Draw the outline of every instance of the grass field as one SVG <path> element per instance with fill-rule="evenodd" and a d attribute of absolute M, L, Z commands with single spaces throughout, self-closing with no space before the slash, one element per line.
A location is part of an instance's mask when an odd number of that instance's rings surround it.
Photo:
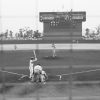
<path fill-rule="evenodd" d="M 35 84 L 33 85 L 29 84 L 30 78 L 29 80 L 28 76 L 23 78 L 21 81 L 17 80 L 23 75 L 12 74 L 14 73 L 29 75 L 29 70 L 28 68 L 29 64 L 29 60 L 32 55 L 33 57 L 33 53 L 32 50 L 21 50 L 15 51 L 11 50 L 13 51 L 4 51 L 4 52 L 0 54 L 0 69 L 2 70 L 1 66 L 5 67 L 5 70 L 9 72 L 13 72 L 11 75 L 11 73 L 4 72 L 6 78 L 5 79 L 6 83 L 20 83 L 22 84 L 12 85 L 6 85 L 6 95 L 11 96 L 19 97 L 23 97 L 30 98 L 26 100 L 31 100 L 31 98 L 36 98 L 37 92 L 39 92 L 39 96 L 43 98 L 40 99 L 52 100 L 48 97 L 52 97 L 54 100 L 58 99 L 59 96 L 61 100 L 65 99 L 64 100 L 68 98 L 70 89 L 69 88 L 69 84 L 65 84 L 69 81 L 69 75 L 66 75 L 62 76 L 62 80 L 59 81 L 59 77 L 55 75 L 68 74 L 69 74 L 70 70 L 70 65 L 74 66 L 71 72 L 73 73 L 85 71 L 89 71 L 91 72 L 85 72 L 77 74 L 72 74 L 72 80 L 75 81 L 99 81 L 100 79 L 100 70 L 96 70 L 98 69 L 100 69 L 100 51 L 87 50 L 83 50 L 79 51 L 75 50 L 74 51 L 70 53 L 69 50 L 61 50 L 57 51 L 57 56 L 56 58 L 52 58 L 52 50 L 40 50 L 37 52 L 36 53 L 38 60 L 35 64 L 40 63 L 43 67 L 44 69 L 47 73 L 49 77 L 49 79 L 46 85 L 40 84 L 38 86 Z M 84 100 L 84 98 L 86 98 L 85 100 L 99 100 L 100 98 L 98 97 L 100 93 L 100 84 L 96 85 L 84 84 L 73 84 L 72 93 L 73 96 L 77 96 L 75 98 L 78 100 Z M 0 73 L 0 83 L 2 83 L 2 73 Z M 0 92 L 2 95 L 2 85 L 0 85 Z M 96 71 L 90 71 L 91 70 L 95 70 Z M 91 96 L 90 97 L 90 98 L 87 97 Z"/>
<path fill-rule="evenodd" d="M 36 53 L 38 60 L 35 64 L 40 63 L 43 67 L 45 71 L 46 71 L 50 78 L 48 79 L 55 81 L 59 80 L 57 79 L 59 78 L 54 75 L 67 74 L 69 74 L 70 70 L 70 66 L 68 65 L 72 65 L 73 67 L 74 68 L 70 71 L 73 73 L 92 70 L 98 70 L 96 71 L 91 71 L 87 73 L 85 73 L 73 74 L 73 79 L 76 81 L 86 81 L 100 80 L 100 61 L 100 52 L 98 51 L 74 51 L 71 53 L 67 50 L 63 50 L 57 51 L 57 57 L 55 58 L 52 57 L 52 50 L 40 50 L 37 52 Z M 2 58 L 0 59 L 0 63 L 4 68 L 5 66 L 5 70 L 8 71 L 21 74 L 29 75 L 29 69 L 28 69 L 30 57 L 34 55 L 32 50 L 19 50 L 17 51 L 5 51 L 1 54 Z M 19 74 L 19 76 L 15 74 L 15 75 L 12 76 L 12 74 L 6 73 L 6 80 L 8 83 L 8 78 L 13 76 L 16 81 L 16 77 L 21 77 Z M 68 80 L 69 75 L 66 75 L 62 77 L 62 80 Z M 11 79 L 12 81 L 12 78 Z M 10 82 L 10 79 L 9 80 Z"/>
<path fill-rule="evenodd" d="M 58 56 L 57 58 L 53 58 L 52 55 L 52 50 L 42 50 L 36 53 L 37 55 L 38 60 L 37 63 L 39 63 L 43 66 L 65 66 L 70 64 L 75 65 L 99 65 L 100 63 L 100 51 L 89 51 L 91 50 L 85 51 L 74 51 L 71 53 L 67 50 L 61 50 L 57 51 L 57 56 Z M 26 51 L 21 50 L 19 51 L 4 51 L 4 52 L 0 54 L 2 57 L 0 60 L 0 64 L 1 62 L 3 66 L 8 67 L 8 66 L 10 67 L 14 67 L 18 66 L 16 67 L 25 66 L 29 66 L 29 61 L 31 56 L 35 56 L 34 55 L 32 50 Z M 50 57 L 47 57 L 48 56 Z M 1 61 L 2 59 L 2 62 Z"/>

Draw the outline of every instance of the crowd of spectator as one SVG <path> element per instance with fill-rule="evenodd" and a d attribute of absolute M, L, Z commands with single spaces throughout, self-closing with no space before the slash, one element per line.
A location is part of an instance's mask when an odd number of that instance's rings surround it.
<path fill-rule="evenodd" d="M 26 28 L 21 28 L 20 27 L 19 32 L 15 33 L 13 33 L 13 31 L 7 29 L 5 32 L 1 32 L 0 36 L 0 40 L 2 38 L 4 40 L 31 40 L 42 39 L 43 37 L 42 32 L 41 34 L 38 30 L 34 31 L 28 27 Z"/>
<path fill-rule="evenodd" d="M 81 37 L 86 40 L 100 40 L 100 29 L 97 29 L 96 33 L 95 31 L 89 32 L 91 31 L 87 28 L 85 31 L 85 35 Z"/>

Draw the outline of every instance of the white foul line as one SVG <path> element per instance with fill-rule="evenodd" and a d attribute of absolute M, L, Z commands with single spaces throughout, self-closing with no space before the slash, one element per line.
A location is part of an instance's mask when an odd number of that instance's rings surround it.
<path fill-rule="evenodd" d="M 89 72 L 96 71 L 100 70 L 100 69 L 95 69 L 97 70 L 91 70 L 79 72 L 71 73 L 66 74 L 56 75 L 54 76 L 59 76 L 61 78 L 58 80 L 61 80 L 62 76 L 73 74 L 76 74 Z"/>
<path fill-rule="evenodd" d="M 56 75 L 54 76 L 59 76 L 61 78 L 58 80 L 61 80 L 62 76 L 73 74 L 76 74 L 89 72 L 96 71 L 100 70 L 100 69 L 95 69 L 97 70 L 91 70 L 79 72 L 72 73 L 64 74 Z M 2 72 L 4 72 L 12 74 L 21 75 L 22 77 L 18 80 L 20 80 L 24 77 L 28 76 L 29 75 L 15 73 L 14 72 L 4 71 L 0 70 Z"/>
<path fill-rule="evenodd" d="M 24 76 L 28 76 L 28 75 L 15 73 L 14 72 L 4 71 L 0 70 L 2 72 L 6 72 L 7 73 L 19 75 Z"/>

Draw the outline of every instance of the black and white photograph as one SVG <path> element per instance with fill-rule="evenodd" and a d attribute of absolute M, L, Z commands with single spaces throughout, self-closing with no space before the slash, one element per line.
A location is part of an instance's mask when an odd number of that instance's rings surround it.
<path fill-rule="evenodd" d="M 100 100 L 100 11 L 99 13 L 100 7 L 100 0 L 0 0 L 0 100 Z"/>

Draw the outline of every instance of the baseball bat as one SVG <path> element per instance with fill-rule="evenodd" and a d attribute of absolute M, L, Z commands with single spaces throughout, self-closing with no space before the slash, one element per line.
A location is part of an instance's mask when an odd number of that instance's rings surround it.
<path fill-rule="evenodd" d="M 36 55 L 35 50 L 33 50 L 35 58 L 36 58 Z"/>

